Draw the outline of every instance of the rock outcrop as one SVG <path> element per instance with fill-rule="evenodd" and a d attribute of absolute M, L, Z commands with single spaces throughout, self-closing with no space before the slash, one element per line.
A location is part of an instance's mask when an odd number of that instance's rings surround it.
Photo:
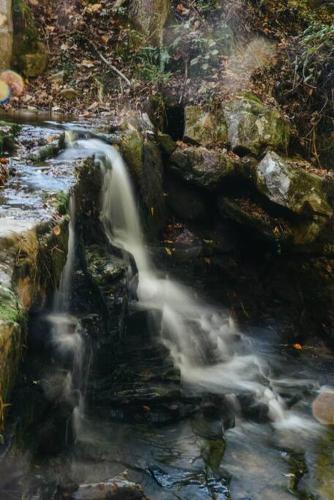
<path fill-rule="evenodd" d="M 255 96 L 251 94 L 245 94 L 224 105 L 224 113 L 227 124 L 228 138 L 232 150 L 241 154 L 250 154 L 257 156 L 268 147 L 280 151 L 286 151 L 289 143 L 289 125 L 278 109 L 265 105 Z"/>
<path fill-rule="evenodd" d="M 163 226 L 165 219 L 165 207 L 163 183 L 163 166 L 159 143 L 155 138 L 155 134 L 153 126 L 146 115 L 135 117 L 135 118 L 126 123 L 124 132 L 121 139 L 119 147 L 130 170 L 136 185 L 139 189 L 144 210 L 146 216 L 145 219 L 148 227 L 154 232 Z"/>
<path fill-rule="evenodd" d="M 190 147 L 182 148 L 178 147 L 174 152 L 170 158 L 170 169 L 184 180 L 200 187 L 212 190 L 217 189 L 221 184 L 224 178 L 233 174 L 236 167 L 235 159 L 220 150 L 209 150 L 203 147 Z"/>
<path fill-rule="evenodd" d="M 45 305 L 51 293 L 58 285 L 66 259 L 68 236 L 68 216 L 60 199 L 68 195 L 59 191 L 60 187 L 52 183 L 52 170 L 49 177 L 44 177 L 40 190 L 35 186 L 33 207 L 30 200 L 32 179 L 37 177 L 31 166 L 31 173 L 25 164 L 24 176 L 20 176 L 22 164 L 12 161 L 9 170 L 9 178 L 2 190 L 2 202 L 0 208 L 0 404 L 0 432 L 4 424 L 5 413 L 4 409 L 13 387 L 18 366 L 21 359 L 26 331 L 26 323 L 29 312 L 37 310 Z M 27 158 L 27 150 L 33 149 L 37 135 L 31 134 L 31 130 L 23 131 L 19 135 L 19 141 L 26 142 L 27 148 L 20 146 L 17 151 L 21 158 Z M 3 127 L 5 139 L 10 137 L 10 127 Z"/>
<path fill-rule="evenodd" d="M 225 145 L 228 141 L 228 137 L 226 121 L 222 112 L 211 112 L 203 110 L 200 106 L 186 106 L 184 111 L 185 117 L 185 123 L 184 140 L 199 144 L 204 146 L 217 145 Z"/>

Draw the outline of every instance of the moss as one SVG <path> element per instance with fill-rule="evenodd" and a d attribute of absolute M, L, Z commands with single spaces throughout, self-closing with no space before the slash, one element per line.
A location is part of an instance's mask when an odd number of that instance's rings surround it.
<path fill-rule="evenodd" d="M 225 449 L 225 443 L 223 439 L 216 439 L 212 440 L 208 440 L 205 444 L 202 449 L 202 455 L 206 465 L 210 469 L 215 473 L 219 473 L 219 469 L 224 455 Z"/>
<path fill-rule="evenodd" d="M 7 288 L 0 285 L 0 320 L 5 321 L 16 322 L 20 322 L 20 311 L 18 305 L 17 299 L 13 292 Z"/>
<path fill-rule="evenodd" d="M 13 42 L 13 64 L 18 70 L 23 72 L 27 76 L 37 76 L 45 69 L 46 63 L 46 51 L 44 46 L 40 40 L 38 29 L 36 25 L 34 17 L 30 8 L 24 0 L 13 0 L 14 39 Z"/>
<path fill-rule="evenodd" d="M 143 139 L 139 133 L 135 130 L 134 130 L 127 133 L 122 139 L 120 144 L 120 148 L 126 162 L 131 169 L 133 173 L 138 180 L 140 178 L 143 166 L 143 151 L 144 143 Z"/>
<path fill-rule="evenodd" d="M 276 150 L 286 152 L 289 143 L 290 131 L 289 123 L 284 118 L 279 110 L 274 107 L 264 105 L 257 97 L 247 93 L 227 104 L 224 109 L 225 118 L 227 122 L 229 141 L 233 150 L 239 153 L 250 153 L 256 156 L 260 155 L 265 148 L 269 146 Z"/>
<path fill-rule="evenodd" d="M 14 152 L 16 147 L 15 140 L 12 134 L 3 132 L 0 131 L 0 154 L 9 154 Z"/>
<path fill-rule="evenodd" d="M 220 144 L 226 144 L 228 141 L 227 127 L 226 122 L 222 113 L 217 111 L 215 112 L 208 112 L 204 110 L 199 106 L 187 106 L 185 109 L 185 137 L 195 142 L 203 145 Z"/>
<path fill-rule="evenodd" d="M 166 155 L 170 156 L 175 150 L 177 146 L 176 142 L 170 137 L 170 135 L 164 133 L 158 132 L 157 136 L 157 140 L 161 148 Z"/>
<path fill-rule="evenodd" d="M 69 210 L 69 205 L 70 197 L 68 193 L 62 191 L 62 192 L 57 193 L 55 202 L 56 208 L 57 210 L 60 215 L 64 215 L 68 214 Z"/>

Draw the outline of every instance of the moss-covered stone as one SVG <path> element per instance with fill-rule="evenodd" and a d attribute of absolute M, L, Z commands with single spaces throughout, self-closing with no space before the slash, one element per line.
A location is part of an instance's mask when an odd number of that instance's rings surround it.
<path fill-rule="evenodd" d="M 65 146 L 64 134 L 61 134 L 59 138 L 51 142 L 40 147 L 37 151 L 30 155 L 29 159 L 35 162 L 42 162 L 48 159 L 55 157 Z"/>
<path fill-rule="evenodd" d="M 168 156 L 170 156 L 175 150 L 177 146 L 176 142 L 169 135 L 158 131 L 157 134 L 157 140 L 163 152 Z"/>
<path fill-rule="evenodd" d="M 319 216 L 331 217 L 333 214 L 333 210 L 329 203 L 326 185 L 323 178 L 305 170 L 292 160 L 282 158 L 274 152 L 268 152 L 261 162 L 257 166 L 255 172 L 255 181 L 258 190 L 267 197 L 270 201 L 288 209 L 292 212 L 299 215 L 303 214 L 310 217 L 318 215 Z"/>
<path fill-rule="evenodd" d="M 290 133 L 289 129 L 289 125 L 278 109 L 264 105 L 257 97 L 251 94 L 247 93 L 235 99 L 224 106 L 224 113 L 227 124 L 229 142 L 233 151 L 244 154 L 249 153 L 257 156 L 268 147 L 280 151 L 286 151 L 288 146 Z"/>
<path fill-rule="evenodd" d="M 227 125 L 224 116 L 221 112 L 217 111 L 214 113 L 205 111 L 199 106 L 186 106 L 184 111 L 185 115 L 185 124 L 184 139 L 193 142 L 206 146 L 224 144 L 228 143 Z"/>
<path fill-rule="evenodd" d="M 213 190 L 218 188 L 221 184 L 224 178 L 233 174 L 236 168 L 236 162 L 226 154 L 219 150 L 209 150 L 203 147 L 188 147 L 184 148 L 178 147 L 170 158 L 170 169 L 186 181 L 206 189 Z"/>
<path fill-rule="evenodd" d="M 120 149 L 137 186 L 138 185 L 146 216 L 145 220 L 149 229 L 154 233 L 163 226 L 165 218 L 165 207 L 163 185 L 163 165 L 159 146 L 153 139 L 153 134 L 148 138 L 139 130 L 132 127 L 125 132 L 120 143 Z"/>
<path fill-rule="evenodd" d="M 40 39 L 37 27 L 31 10 L 25 0 L 13 0 L 14 39 L 13 50 L 13 66 L 21 72 L 27 77 L 35 77 L 39 75 L 45 70 L 47 63 L 47 53 L 46 48 Z"/>
<path fill-rule="evenodd" d="M 129 130 L 122 138 L 120 145 L 121 151 L 126 162 L 131 169 L 134 176 L 136 176 L 137 180 L 140 178 L 142 167 L 143 156 L 144 140 L 141 134 L 136 130 Z"/>

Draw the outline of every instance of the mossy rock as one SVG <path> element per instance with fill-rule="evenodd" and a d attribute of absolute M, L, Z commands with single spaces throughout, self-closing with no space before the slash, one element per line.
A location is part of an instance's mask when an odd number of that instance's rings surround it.
<path fill-rule="evenodd" d="M 274 152 L 269 151 L 257 166 L 255 172 L 255 180 L 257 189 L 272 202 L 285 208 L 298 215 L 303 215 L 310 218 L 317 216 L 332 217 L 333 213 L 333 209 L 330 205 L 328 198 L 328 188 L 326 183 L 323 178 L 306 170 L 296 162 L 294 160 L 283 158 Z"/>
<path fill-rule="evenodd" d="M 247 93 L 235 99 L 224 106 L 224 114 L 227 124 L 228 136 L 228 140 L 233 151 L 239 154 L 251 154 L 258 157 L 267 147 L 279 151 L 286 152 L 289 142 L 290 132 L 290 128 L 288 123 L 277 108 L 265 105 L 254 95 Z"/>
<path fill-rule="evenodd" d="M 219 144 L 224 146 L 228 141 L 228 134 L 226 122 L 224 116 L 220 111 L 212 112 L 205 111 L 199 106 L 192 105 L 194 106 L 186 106 L 184 111 L 185 117 L 185 123 L 184 140 L 190 141 L 199 144 L 206 146 L 215 145 Z"/>
<path fill-rule="evenodd" d="M 123 136 L 120 144 L 120 148 L 125 160 L 127 164 L 131 170 L 133 175 L 138 179 L 140 178 L 142 169 L 143 158 L 144 140 L 141 134 L 136 130 L 130 130 Z"/>
<path fill-rule="evenodd" d="M 123 137 L 120 143 L 120 149 L 127 164 L 134 180 L 139 189 L 144 210 L 146 216 L 145 221 L 150 232 L 155 233 L 163 226 L 165 218 L 165 207 L 163 185 L 163 165 L 159 145 L 152 139 L 145 138 L 143 134 L 139 131 L 134 129 L 129 129 Z"/>
<path fill-rule="evenodd" d="M 47 63 L 47 53 L 45 45 L 41 42 L 35 20 L 31 10 L 27 3 L 23 0 L 13 0 L 14 39 L 13 48 L 13 66 L 21 72 L 27 77 L 35 77 L 41 74 L 45 70 Z"/>
<path fill-rule="evenodd" d="M 171 138 L 171 136 L 165 133 L 158 131 L 156 138 L 163 152 L 168 156 L 169 156 L 174 152 L 177 147 L 177 145 L 175 141 Z"/>
<path fill-rule="evenodd" d="M 215 190 L 221 185 L 224 178 L 232 175 L 236 170 L 236 162 L 220 150 L 210 150 L 204 147 L 191 146 L 191 147 L 182 148 L 180 147 L 175 150 L 170 159 L 170 169 L 187 182 L 209 190 Z"/>
<path fill-rule="evenodd" d="M 4 154 L 13 153 L 15 149 L 16 145 L 15 144 L 15 140 L 11 134 L 2 132 L 0 130 L 0 154 Z"/>

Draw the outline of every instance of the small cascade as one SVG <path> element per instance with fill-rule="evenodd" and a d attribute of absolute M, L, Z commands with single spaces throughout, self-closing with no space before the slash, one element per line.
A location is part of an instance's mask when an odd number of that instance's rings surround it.
<path fill-rule="evenodd" d="M 270 377 L 270 369 L 256 353 L 250 340 L 239 331 L 226 311 L 217 310 L 196 298 L 191 290 L 170 279 L 160 277 L 150 259 L 146 249 L 135 197 L 127 167 L 117 149 L 97 139 L 77 140 L 68 154 L 82 156 L 93 155 L 100 164 L 103 177 L 101 203 L 101 219 L 106 235 L 113 245 L 123 249 L 133 255 L 138 269 L 139 279 L 137 294 L 139 308 L 149 311 L 156 311 L 161 319 L 159 326 L 162 343 L 169 349 L 175 364 L 180 369 L 183 382 L 189 384 L 194 390 L 206 393 L 245 395 L 257 403 L 265 405 L 268 410 L 268 416 L 277 428 L 285 428 L 291 424 L 295 430 L 299 423 L 286 409 L 283 401 L 275 390 L 275 386 Z M 300 422 L 300 429 L 305 431 L 305 422 Z"/>
<path fill-rule="evenodd" d="M 75 249 L 76 245 L 75 228 L 75 202 L 73 196 L 70 199 L 70 216 L 69 229 L 68 250 L 66 262 L 61 278 L 59 287 L 55 294 L 52 313 L 48 317 L 51 327 L 52 342 L 57 355 L 68 371 L 67 373 L 63 391 L 63 399 L 73 405 L 72 428 L 76 437 L 79 431 L 84 412 L 83 383 L 83 373 L 84 343 L 80 322 L 77 317 L 70 314 L 70 310 L 71 292 L 75 261 Z"/>

